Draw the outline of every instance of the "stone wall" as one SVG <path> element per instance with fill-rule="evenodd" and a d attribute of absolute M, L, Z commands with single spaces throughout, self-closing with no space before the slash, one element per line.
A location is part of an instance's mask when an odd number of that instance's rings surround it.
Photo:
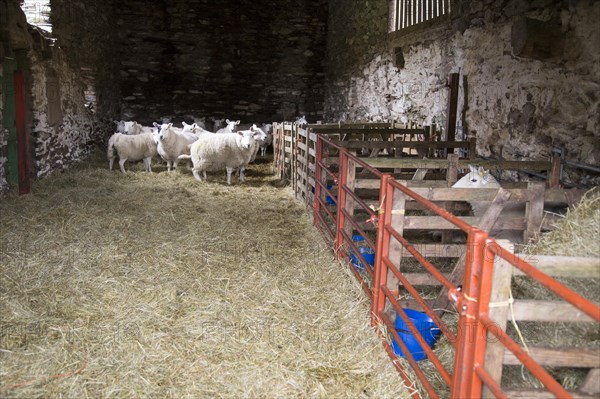
<path fill-rule="evenodd" d="M 600 164 L 600 52 L 596 51 L 600 43 L 600 3 L 584 1 L 567 2 L 550 0 L 531 2 L 515 0 L 501 2 L 487 1 L 456 1 L 451 20 L 442 26 L 402 38 L 387 34 L 387 2 L 354 2 L 350 5 L 342 0 L 330 0 L 330 30 L 325 118 L 329 121 L 366 119 L 373 120 L 397 120 L 445 126 L 448 90 L 446 84 L 449 73 L 460 73 L 461 88 L 459 102 L 458 137 L 477 136 L 479 154 L 485 156 L 503 156 L 509 159 L 546 159 L 554 146 L 564 146 L 568 152 L 567 158 L 591 164 Z M 525 16 L 557 26 L 564 41 L 564 51 L 559 47 L 560 57 L 543 60 L 514 55 L 510 32 L 514 24 Z M 405 65 L 393 60 L 395 47 L 401 47 Z"/>
<path fill-rule="evenodd" d="M 150 7 L 143 0 L 124 0 L 119 2 L 117 24 L 120 35 L 121 89 L 123 100 L 122 115 L 124 119 L 133 119 L 146 123 L 162 119 L 190 120 L 191 116 L 239 119 L 249 122 L 289 119 L 302 114 L 312 115 L 314 119 L 322 117 L 327 5 L 326 0 L 297 0 L 257 1 L 223 0 L 216 6 L 214 0 L 188 0 L 160 1 Z"/>
<path fill-rule="evenodd" d="M 83 105 L 89 103 L 90 83 L 110 81 L 110 61 L 102 63 L 103 55 L 101 49 L 111 48 L 111 44 L 99 42 L 93 47 L 92 40 L 98 33 L 95 23 L 89 23 L 90 30 L 86 42 L 70 47 L 65 39 L 65 46 L 61 48 L 60 30 L 51 37 L 38 29 L 27 24 L 16 0 L 0 0 L 0 11 L 4 11 L 1 32 L 3 56 L 9 56 L 17 60 L 18 67 L 25 75 L 26 129 L 30 141 L 31 177 L 41 177 L 83 159 L 113 131 L 111 120 L 115 113 L 115 103 L 118 107 L 118 94 L 110 94 L 116 86 L 92 90 L 97 107 L 92 112 Z M 0 192 L 5 193 L 9 188 L 4 178 L 7 152 L 4 126 L 0 124 Z M 102 96 L 106 93 L 111 105 L 103 106 Z M 102 21 L 90 14 L 88 21 Z M 78 23 L 85 25 L 85 20 L 79 18 Z M 97 50 L 101 55 L 94 54 Z"/>

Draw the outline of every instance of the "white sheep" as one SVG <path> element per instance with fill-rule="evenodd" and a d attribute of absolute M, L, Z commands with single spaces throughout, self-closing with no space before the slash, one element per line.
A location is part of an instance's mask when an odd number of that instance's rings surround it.
<path fill-rule="evenodd" d="M 125 126 L 126 121 L 122 120 L 113 120 L 113 122 L 116 126 L 116 131 L 114 132 L 122 133 L 126 133 Z"/>
<path fill-rule="evenodd" d="M 214 134 L 206 134 L 201 136 L 191 147 L 191 155 L 181 155 L 178 159 L 192 159 L 193 165 L 193 175 L 197 181 L 203 181 L 198 173 L 202 172 L 204 179 L 206 179 L 206 171 L 217 171 L 225 168 L 227 172 L 227 184 L 231 185 L 231 176 L 234 169 L 240 167 L 239 181 L 244 182 L 244 166 L 248 164 L 252 155 L 253 147 L 256 137 L 260 137 L 260 132 L 256 132 L 252 130 L 247 130 L 234 133 Z"/>
<path fill-rule="evenodd" d="M 232 133 L 236 131 L 236 126 L 240 124 L 240 120 L 235 121 L 231 121 L 228 119 L 226 119 L 226 126 L 217 130 L 216 133 Z"/>
<path fill-rule="evenodd" d="M 249 162 L 254 162 L 261 145 L 267 141 L 268 137 L 268 135 L 260 128 L 258 128 L 254 123 L 249 129 L 257 133 L 258 133 L 253 144 L 252 153 L 252 155 Z"/>
<path fill-rule="evenodd" d="M 261 152 L 261 156 L 265 156 L 266 154 L 267 147 L 272 144 L 273 140 L 272 128 L 272 124 L 264 124 L 262 125 L 262 129 L 266 134 L 267 138 L 259 143 L 259 144 Z"/>
<path fill-rule="evenodd" d="M 455 183 L 452 188 L 501 188 L 500 183 L 486 170 L 482 167 L 476 167 L 468 164 L 469 172 Z M 525 213 L 525 207 L 523 203 L 512 203 L 508 202 L 504 207 L 498 219 L 507 220 L 524 217 Z M 507 239 L 515 243 L 523 243 L 523 233 L 519 231 L 501 230 L 502 231 L 492 230 L 490 235 L 498 239 Z M 479 217 L 483 216 L 489 207 L 491 203 L 490 201 L 468 201 L 473 211 L 474 216 Z"/>
<path fill-rule="evenodd" d="M 298 125 L 306 125 L 308 123 L 304 114 L 303 116 L 296 118 L 295 123 Z"/>
<path fill-rule="evenodd" d="M 185 126 L 186 132 L 179 128 L 173 127 L 173 123 L 169 123 L 160 125 L 155 122 L 154 125 L 158 130 L 158 143 L 157 150 L 162 159 L 167 162 L 167 170 L 170 171 L 172 166 L 174 171 L 176 171 L 179 160 L 178 156 L 189 153 L 190 145 L 191 144 L 198 140 L 198 136 L 187 130 L 189 126 L 193 128 L 194 124 Z"/>
<path fill-rule="evenodd" d="M 127 160 L 136 161 L 143 160 L 144 164 L 144 170 L 151 173 L 151 160 L 157 153 L 157 146 L 154 135 L 150 133 L 144 133 L 137 135 L 128 135 L 120 133 L 115 133 L 110 138 L 108 142 L 107 155 L 109 162 L 109 169 L 112 170 L 116 150 L 119 157 L 119 165 L 122 172 L 126 173 L 124 165 Z"/>
<path fill-rule="evenodd" d="M 143 126 L 137 122 L 135 121 L 127 121 L 129 122 L 124 122 L 124 132 L 125 134 L 134 135 L 145 133 L 154 133 L 154 131 L 153 127 L 149 126 Z"/>

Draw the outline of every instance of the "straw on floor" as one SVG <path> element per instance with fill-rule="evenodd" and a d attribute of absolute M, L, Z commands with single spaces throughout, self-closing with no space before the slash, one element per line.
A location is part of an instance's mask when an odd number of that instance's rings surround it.
<path fill-rule="evenodd" d="M 185 167 L 177 173 L 142 173 L 139 165 L 129 166 L 131 173 L 109 172 L 101 153 L 82 165 L 34 183 L 32 195 L 18 198 L 12 195 L 0 203 L 0 396 L 12 398 L 72 397 L 156 397 L 167 398 L 232 397 L 296 397 L 409 398 L 410 392 L 406 389 L 369 324 L 368 302 L 352 276 L 334 260 L 311 225 L 303 206 L 292 199 L 289 189 L 278 188 L 268 162 L 249 167 L 247 183 L 226 187 L 224 174 L 212 174 L 209 181 L 198 185 Z"/>

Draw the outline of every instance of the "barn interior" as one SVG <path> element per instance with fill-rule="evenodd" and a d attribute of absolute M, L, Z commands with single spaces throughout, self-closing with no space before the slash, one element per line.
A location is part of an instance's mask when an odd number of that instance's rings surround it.
<path fill-rule="evenodd" d="M 51 26 L 51 33 L 28 23 L 18 0 L 0 2 L 3 98 L 0 137 L 0 191 L 6 193 L 9 181 L 16 182 L 16 141 L 11 114 L 15 111 L 8 93 L 14 70 L 24 73 L 25 131 L 31 177 L 42 177 L 84 158 L 114 131 L 113 119 L 135 120 L 146 125 L 154 121 L 231 118 L 250 123 L 291 120 L 305 114 L 309 122 L 367 121 L 396 121 L 446 127 L 448 108 L 448 78 L 450 73 L 460 73 L 456 131 L 457 139 L 477 138 L 478 155 L 508 159 L 546 159 L 558 148 L 572 161 L 596 166 L 600 162 L 598 106 L 598 4 L 586 1 L 494 2 L 453 1 L 450 16 L 444 21 L 391 31 L 390 2 L 347 2 L 330 0 L 220 2 L 218 7 L 207 1 L 163 1 L 150 4 L 135 0 L 101 2 L 72 0 L 28 3 L 33 17 Z M 582 179 L 574 175 L 565 179 Z"/>
<path fill-rule="evenodd" d="M 284 0 L 165 0 L 149 2 L 141 0 L 0 0 L 0 217 L 0 258 L 5 264 L 1 280 L 2 317 L 0 397 L 86 396 L 229 397 L 411 397 L 419 385 L 404 387 L 364 317 L 369 310 L 351 276 L 332 267 L 337 265 L 310 225 L 303 205 L 282 194 L 281 182 L 271 173 L 271 152 L 249 171 L 248 183 L 227 187 L 219 177 L 203 186 L 194 184 L 189 172 L 144 174 L 137 164 L 124 176 L 106 169 L 105 150 L 117 120 L 137 121 L 142 124 L 204 120 L 207 124 L 228 118 L 246 123 L 284 122 L 305 116 L 309 123 L 390 122 L 432 127 L 444 137 L 450 125 L 458 141 L 475 139 L 478 158 L 544 162 L 557 154 L 578 168 L 566 168 L 560 173 L 563 187 L 594 187 L 600 183 L 600 2 L 583 0 L 430 1 L 449 11 L 443 17 L 403 27 L 396 8 L 412 1 Z M 17 197 L 20 188 L 32 184 L 34 196 Z M 251 217 L 240 210 L 240 203 L 253 207 Z M 519 181 L 532 176 L 514 173 L 510 177 Z M 163 204 L 179 204 L 165 214 Z M 284 309 L 281 314 L 271 309 L 274 302 Z M 589 341 L 599 343 L 597 331 Z"/>

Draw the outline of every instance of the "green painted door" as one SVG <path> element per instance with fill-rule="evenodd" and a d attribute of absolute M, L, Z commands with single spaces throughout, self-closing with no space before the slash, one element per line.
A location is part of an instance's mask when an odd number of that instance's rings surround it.
<path fill-rule="evenodd" d="M 14 72 L 17 70 L 17 61 L 6 56 L 3 61 L 3 67 L 2 88 L 4 109 L 3 110 L 3 122 L 4 126 L 8 131 L 8 138 L 7 157 L 6 172 L 8 183 L 16 184 L 18 181 L 17 144 L 16 113 L 15 100 Z"/>

